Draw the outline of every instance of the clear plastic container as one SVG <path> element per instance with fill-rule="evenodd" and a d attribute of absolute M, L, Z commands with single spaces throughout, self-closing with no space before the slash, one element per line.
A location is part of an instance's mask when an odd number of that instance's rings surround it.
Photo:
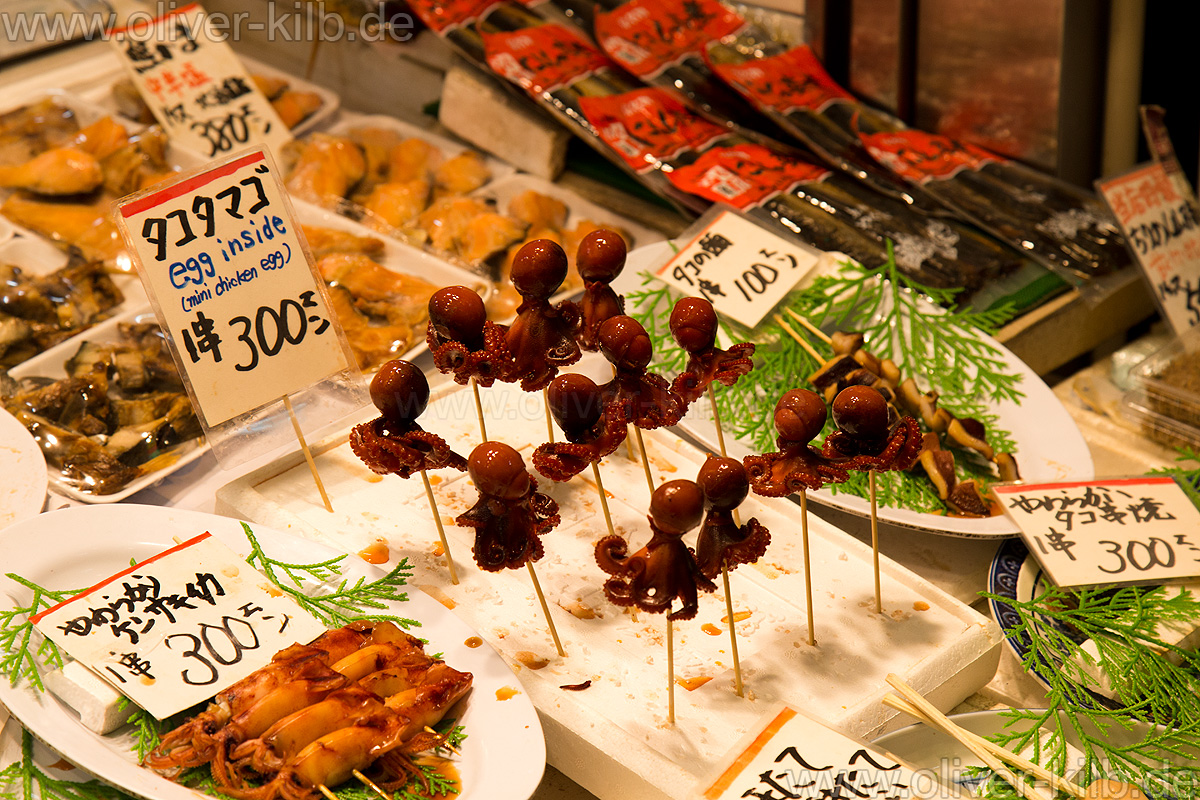
<path fill-rule="evenodd" d="M 1133 390 L 1142 394 L 1146 408 L 1161 415 L 1200 429 L 1200 328 L 1193 328 L 1181 337 L 1176 337 L 1147 358 L 1132 370 Z"/>
<path fill-rule="evenodd" d="M 1171 449 L 1186 447 L 1200 451 L 1200 428 L 1159 412 L 1156 408 L 1160 400 L 1151 398 L 1145 391 L 1134 391 L 1126 394 L 1123 399 L 1121 409 L 1124 416 L 1138 425 L 1145 437 Z"/>

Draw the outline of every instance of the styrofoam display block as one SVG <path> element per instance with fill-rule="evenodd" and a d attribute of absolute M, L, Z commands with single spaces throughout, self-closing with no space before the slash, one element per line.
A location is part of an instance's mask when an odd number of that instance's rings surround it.
<path fill-rule="evenodd" d="M 675 725 L 667 723 L 667 671 L 664 616 L 615 608 L 604 596 L 593 544 L 607 532 L 590 471 L 564 485 L 538 478 L 539 489 L 558 501 L 563 522 L 543 538 L 546 552 L 535 568 L 568 657 L 558 658 L 526 570 L 485 573 L 471 560 L 472 532 L 452 522 L 478 499 L 467 474 L 444 470 L 433 475 L 436 496 L 461 582 L 451 585 L 420 477 L 375 476 L 352 454 L 344 433 L 317 446 L 316 464 L 335 511 L 325 510 L 301 455 L 283 459 L 223 487 L 218 493 L 218 511 L 316 539 L 356 554 L 385 541 L 392 564 L 404 557 L 416 568 L 412 581 L 454 610 L 509 661 L 539 711 L 546 734 L 549 763 L 603 800 L 691 797 L 698 779 L 781 701 L 800 708 L 852 734 L 870 738 L 911 722 L 881 705 L 887 673 L 897 673 L 943 709 L 949 709 L 992 679 L 1000 654 L 1001 633 L 996 624 L 894 562 L 881 558 L 883 614 L 875 614 L 871 549 L 811 514 L 809 522 L 817 644 L 808 646 L 799 506 L 786 499 L 766 501 L 753 495 L 741 507 L 742 520 L 754 515 L 771 530 L 772 542 L 762 561 L 729 574 L 746 696 L 736 697 L 723 594 L 703 595 L 696 619 L 674 624 Z M 516 387 L 498 384 L 482 391 L 489 435 L 518 449 L 526 459 L 547 437 L 541 394 L 524 394 Z M 642 468 L 621 449 L 600 466 L 616 530 L 630 540 L 631 552 L 648 541 L 648 490 Z M 470 391 L 438 392 L 419 423 L 444 437 L 465 457 L 480 440 Z M 654 431 L 644 434 L 655 482 L 695 476 L 706 455 L 668 432 Z M 586 690 L 565 689 L 589 681 Z"/>

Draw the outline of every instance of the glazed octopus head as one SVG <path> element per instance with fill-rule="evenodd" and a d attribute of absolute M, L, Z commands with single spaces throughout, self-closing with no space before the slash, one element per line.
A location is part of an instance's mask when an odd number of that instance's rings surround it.
<path fill-rule="evenodd" d="M 536 239 L 525 244 L 516 254 L 513 261 L 510 274 L 513 285 L 521 296 L 526 298 L 547 299 L 552 296 L 566 278 L 568 271 L 568 262 L 566 254 L 560 245 L 548 239 Z"/>
<path fill-rule="evenodd" d="M 468 473 L 480 493 L 505 500 L 516 500 L 528 493 L 530 486 L 530 478 L 520 453 L 509 445 L 499 442 L 485 442 L 474 449 L 468 459 Z"/>
<path fill-rule="evenodd" d="M 876 389 L 866 386 L 856 385 L 842 390 L 835 398 L 832 405 L 833 419 L 838 428 L 856 439 L 867 441 L 878 441 L 888 436 L 889 412 L 886 400 Z"/>
<path fill-rule="evenodd" d="M 384 364 L 372 379 L 369 389 L 371 400 L 384 418 L 390 422 L 399 423 L 415 421 L 427 407 L 430 391 L 426 377 L 421 370 L 408 361 L 395 359 Z"/>
<path fill-rule="evenodd" d="M 823 399 L 813 391 L 800 388 L 787 391 L 777 402 L 774 413 L 774 425 L 781 438 L 791 441 L 809 442 L 821 432 L 827 419 L 827 410 Z"/>
<path fill-rule="evenodd" d="M 714 346 L 718 327 L 717 316 L 711 302 L 701 298 L 683 297 L 676 303 L 670 315 L 669 326 L 672 335 L 682 348 L 690 353 L 694 353 L 706 350 Z"/>
<path fill-rule="evenodd" d="M 656 526 L 664 533 L 682 535 L 700 524 L 703 514 L 704 496 L 698 484 L 689 480 L 681 479 L 667 482 L 659 486 L 652 495 L 649 509 L 649 513 Z"/>
<path fill-rule="evenodd" d="M 707 459 L 698 473 L 697 482 L 703 494 L 705 507 L 721 511 L 732 510 L 741 504 L 749 493 L 749 478 L 741 460 L 711 456 Z"/>
<path fill-rule="evenodd" d="M 569 435 L 586 431 L 593 427 L 600 418 L 603 411 L 603 399 L 599 387 L 587 376 L 576 373 L 563 373 L 556 377 L 547 388 L 547 399 L 552 416 L 563 431 Z"/>
<path fill-rule="evenodd" d="M 601 353 L 614 365 L 620 369 L 639 371 L 645 369 L 653 357 L 653 345 L 643 326 L 631 317 L 624 315 L 619 315 L 610 318 L 600 325 L 597 336 Z"/>
<path fill-rule="evenodd" d="M 428 306 L 429 320 L 437 334 L 443 339 L 462 343 L 476 349 L 482 346 L 482 331 L 487 317 L 483 299 L 474 291 L 464 286 L 449 286 L 439 290 L 431 296 Z"/>
<path fill-rule="evenodd" d="M 583 280 L 609 283 L 619 275 L 625 264 L 627 253 L 626 241 L 616 232 L 605 229 L 598 229 L 587 234 L 577 247 L 576 260 L 577 271 Z"/>

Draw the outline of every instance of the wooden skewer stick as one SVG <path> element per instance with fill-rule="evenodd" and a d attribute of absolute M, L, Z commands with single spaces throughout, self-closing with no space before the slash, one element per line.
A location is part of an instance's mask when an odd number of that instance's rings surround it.
<path fill-rule="evenodd" d="M 335 794 L 326 786 L 323 784 L 318 784 L 318 788 L 321 793 L 328 800 L 339 800 Z"/>
<path fill-rule="evenodd" d="M 728 457 L 723 432 L 721 419 L 715 396 L 715 391 L 711 382 L 707 390 L 711 406 L 717 431 L 718 443 L 721 455 L 724 459 Z M 732 516 L 736 526 L 741 526 L 740 515 L 737 509 L 733 509 Z"/>
<path fill-rule="evenodd" d="M 808 644 L 813 647 L 816 643 L 813 602 L 812 573 L 810 559 L 808 525 L 807 498 L 806 490 L 801 489 L 799 493 L 800 497 L 800 506 L 803 560 L 805 574 L 808 633 Z"/>
<path fill-rule="evenodd" d="M 471 376 L 470 383 L 473 392 L 477 419 L 481 435 L 481 440 L 486 443 L 488 440 L 478 384 L 475 378 Z"/>
<path fill-rule="evenodd" d="M 785 308 L 784 312 L 789 316 L 826 343 L 831 345 L 833 339 L 804 317 L 800 315 L 790 308 Z"/>
<path fill-rule="evenodd" d="M 540 603 L 550 632 L 556 648 L 557 652 L 560 657 L 566 657 L 566 653 L 562 646 L 546 600 L 543 593 L 535 571 L 532 562 L 527 562 L 528 570 L 537 596 Z"/>
<path fill-rule="evenodd" d="M 609 534 L 615 536 L 615 529 L 611 517 L 609 508 L 607 502 L 605 490 L 603 486 L 597 462 L 593 461 L 591 466 L 597 487 L 600 501 Z"/>
<path fill-rule="evenodd" d="M 820 363 L 824 363 L 827 360 L 813 348 L 811 344 L 805 339 L 786 322 L 780 314 L 774 314 L 773 318 L 781 327 L 788 334 L 798 343 L 815 359 Z"/>
<path fill-rule="evenodd" d="M 635 462 L 638 460 L 633 448 L 631 438 L 628 434 L 628 430 L 631 426 L 627 424 L 627 435 L 624 442 L 627 456 L 630 461 Z"/>
<path fill-rule="evenodd" d="M 960 727 L 962 737 L 971 739 L 1001 760 L 1046 782 L 1052 789 L 1066 793 L 1082 800 L 1086 795 L 1085 789 L 1014 753 L 972 732 Z M 895 693 L 887 693 L 882 700 L 885 705 L 908 714 L 925 723 L 936 727 L 935 723 L 926 716 L 919 708 Z"/>
<path fill-rule="evenodd" d="M 316 485 L 325 507 L 328 512 L 333 513 L 333 509 L 316 467 L 314 458 L 306 442 L 300 425 L 289 397 L 285 394 L 282 399 L 291 421 L 300 446 Z"/>
<path fill-rule="evenodd" d="M 675 713 L 674 690 L 675 683 L 673 657 L 673 622 L 670 618 L 670 608 L 668 607 L 666 622 L 666 643 L 668 674 L 668 722 L 673 725 L 675 722 Z"/>
<path fill-rule="evenodd" d="M 551 444 L 555 441 L 554 428 L 548 398 L 548 388 L 544 387 L 542 391 L 544 404 L 544 412 L 548 434 L 548 440 Z"/>
<path fill-rule="evenodd" d="M 875 613 L 882 613 L 881 592 L 881 582 L 879 561 L 880 557 L 879 548 L 876 483 L 874 470 L 868 470 L 868 477 L 870 501 L 870 514 L 873 556 L 873 562 L 875 597 Z"/>
<path fill-rule="evenodd" d="M 437 505 L 433 494 L 432 487 L 425 470 L 420 470 L 430 508 L 446 558 L 452 584 L 457 585 L 458 581 L 455 567 Z"/>
<path fill-rule="evenodd" d="M 638 448 L 641 452 L 643 469 L 650 493 L 653 495 L 655 488 L 649 464 L 649 456 L 643 440 L 641 429 L 635 425 L 633 427 L 636 436 Z"/>
<path fill-rule="evenodd" d="M 385 800 L 393 800 L 393 797 L 385 791 L 367 776 L 358 769 L 352 770 L 353 776 Z"/>
<path fill-rule="evenodd" d="M 1049 800 L 1046 796 L 1015 774 L 995 756 L 969 738 L 961 736 L 962 729 L 949 719 L 918 692 L 894 674 L 889 674 L 886 681 L 900 693 L 902 697 L 916 707 L 936 727 L 960 742 L 989 767 L 1007 781 L 1028 800 Z"/>
<path fill-rule="evenodd" d="M 723 560 L 722 567 L 722 575 L 731 644 L 731 652 L 734 666 L 735 688 L 736 696 L 744 697 L 744 686 L 737 646 L 734 613 L 730 589 L 727 565 Z"/>

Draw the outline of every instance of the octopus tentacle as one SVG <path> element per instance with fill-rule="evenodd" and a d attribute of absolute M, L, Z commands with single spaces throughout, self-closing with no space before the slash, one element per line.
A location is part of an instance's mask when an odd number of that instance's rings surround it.
<path fill-rule="evenodd" d="M 381 417 L 356 426 L 350 432 L 349 443 L 353 452 L 373 471 L 379 474 L 396 474 L 408 479 L 414 472 L 443 468 L 451 468 L 463 471 L 467 466 L 466 459 L 453 451 L 445 440 L 435 434 L 423 430 L 413 422 L 409 430 L 397 433 L 385 430 L 387 422 Z"/>
<path fill-rule="evenodd" d="M 732 345 L 727 351 L 714 347 L 690 355 L 685 370 L 674 378 L 672 388 L 689 405 L 697 400 L 706 392 L 713 381 L 718 381 L 726 386 L 730 386 L 753 369 L 752 356 L 755 350 L 755 343 L 743 342 Z"/>
<path fill-rule="evenodd" d="M 428 328 L 426 341 L 439 371 L 452 374 L 456 383 L 466 386 L 473 377 L 480 386 L 489 387 L 497 380 L 508 381 L 512 368 L 512 355 L 507 345 L 505 328 L 490 321 L 484 323 L 482 334 L 484 345 L 482 349 L 472 350 L 465 344 L 439 336 L 431 322 Z"/>

